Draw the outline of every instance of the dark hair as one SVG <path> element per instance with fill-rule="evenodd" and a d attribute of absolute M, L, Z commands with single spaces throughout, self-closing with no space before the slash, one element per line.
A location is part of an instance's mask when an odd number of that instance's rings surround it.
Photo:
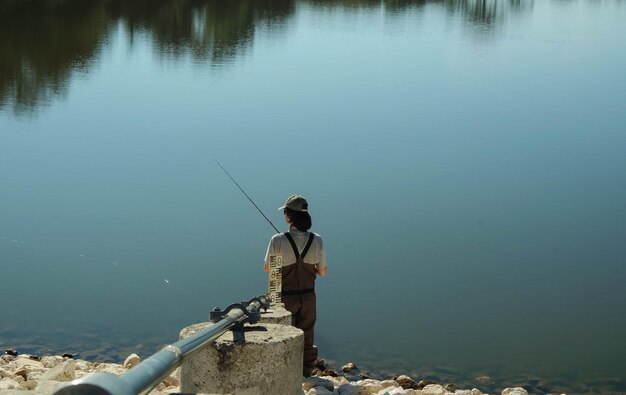
<path fill-rule="evenodd" d="M 312 222 L 311 218 L 308 212 L 304 211 L 296 211 L 285 207 L 284 212 L 287 214 L 291 221 L 291 224 L 299 230 L 302 231 L 307 231 L 311 228 Z"/>

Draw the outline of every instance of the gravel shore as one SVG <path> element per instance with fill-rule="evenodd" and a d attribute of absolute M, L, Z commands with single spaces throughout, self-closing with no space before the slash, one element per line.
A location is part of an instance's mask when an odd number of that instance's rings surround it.
<path fill-rule="evenodd" d="M 140 362 L 140 357 L 133 353 L 122 364 L 90 362 L 67 356 L 52 356 L 10 355 L 0 355 L 0 392 L 4 395 L 15 395 L 29 393 L 46 395 L 51 394 L 62 385 L 93 372 L 104 372 L 120 375 Z M 451 385 L 443 385 L 426 380 L 417 381 L 407 376 L 400 376 L 385 380 L 376 380 L 367 378 L 355 379 L 349 373 L 356 368 L 352 363 L 343 367 L 343 372 L 339 373 L 330 369 L 321 361 L 318 366 L 317 375 L 304 379 L 302 385 L 303 395 L 432 395 L 483 395 L 479 388 L 465 389 L 458 389 Z M 156 395 L 175 393 L 179 391 L 178 369 L 176 370 L 150 393 Z M 520 387 L 504 389 L 500 395 L 528 395 L 527 390 Z"/>

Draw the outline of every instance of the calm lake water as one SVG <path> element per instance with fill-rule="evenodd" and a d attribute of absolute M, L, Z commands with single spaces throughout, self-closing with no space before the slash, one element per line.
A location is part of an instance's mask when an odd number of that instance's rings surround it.
<path fill-rule="evenodd" d="M 352 361 L 376 377 L 402 373 L 495 391 L 502 386 L 538 383 L 555 391 L 604 393 L 626 391 L 626 6 L 625 0 L 360 0 L 242 1 L 0 0 L 0 347 L 39 354 L 77 352 L 84 359 L 118 361 L 133 351 L 146 356 L 176 338 L 181 327 L 206 320 L 209 310 L 266 292 L 262 261 L 272 229 L 216 165 L 218 158 L 276 225 L 286 228 L 277 209 L 293 192 L 308 197 L 316 231 L 326 239 L 329 275 L 318 281 L 318 342 L 322 356 L 340 365 Z M 497 384 L 480 386 L 473 377 L 491 375 Z"/>

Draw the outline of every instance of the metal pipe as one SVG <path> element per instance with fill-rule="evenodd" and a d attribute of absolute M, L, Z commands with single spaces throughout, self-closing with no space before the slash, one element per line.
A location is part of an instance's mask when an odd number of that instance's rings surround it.
<path fill-rule="evenodd" d="M 213 325 L 187 338 L 167 346 L 143 361 L 138 365 L 120 376 L 102 372 L 92 373 L 74 381 L 56 391 L 53 395 L 82 395 L 86 394 L 103 395 L 145 395 L 153 389 L 181 364 L 184 358 L 212 343 L 225 332 L 235 325 L 250 321 L 251 313 L 258 312 L 262 307 L 267 308 L 267 302 L 259 298 L 251 300 L 246 306 L 237 304 L 228 309 L 224 317 Z"/>

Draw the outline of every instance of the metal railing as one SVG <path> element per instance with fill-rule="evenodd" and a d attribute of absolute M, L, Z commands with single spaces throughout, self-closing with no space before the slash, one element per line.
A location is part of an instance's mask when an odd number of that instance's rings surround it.
<path fill-rule="evenodd" d="M 215 324 L 187 338 L 165 347 L 122 375 L 118 376 L 113 374 L 101 372 L 91 373 L 57 390 L 53 395 L 140 395 L 147 394 L 161 382 L 175 369 L 180 366 L 184 358 L 212 343 L 220 336 L 228 330 L 232 328 L 240 331 L 239 337 L 235 337 L 236 341 L 242 337 L 243 323 L 255 323 L 259 321 L 261 307 L 266 311 L 269 306 L 269 299 L 266 295 L 238 304 L 234 304 L 223 310 L 216 308 L 211 313 L 211 320 Z"/>

